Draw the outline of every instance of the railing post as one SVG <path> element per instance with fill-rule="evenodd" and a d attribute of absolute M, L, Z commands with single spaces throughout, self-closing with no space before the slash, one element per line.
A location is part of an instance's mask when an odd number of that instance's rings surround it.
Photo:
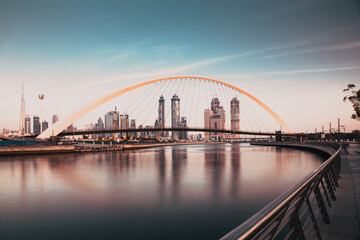
<path fill-rule="evenodd" d="M 318 206 L 320 210 L 322 217 L 323 221 L 327 224 L 330 224 L 330 219 L 324 202 L 322 197 L 321 192 L 318 185 L 316 185 L 314 189 L 315 196 L 318 203 Z"/>
<path fill-rule="evenodd" d="M 321 178 L 320 182 L 322 186 L 323 192 L 324 190 L 325 197 L 328 203 L 329 207 L 332 207 L 332 205 L 329 197 L 324 184 L 323 180 Z"/>
<path fill-rule="evenodd" d="M 298 211 L 296 211 L 296 212 L 291 218 L 290 223 L 289 221 L 290 226 L 294 228 L 295 235 L 296 239 L 305 240 L 304 232 L 303 231 L 298 215 Z"/>
<path fill-rule="evenodd" d="M 338 181 L 340 177 L 340 170 L 337 165 L 338 165 L 335 161 L 334 164 L 332 166 L 332 173 L 334 181 L 336 187 L 339 187 Z"/>
<path fill-rule="evenodd" d="M 330 194 L 332 200 L 335 201 L 336 199 L 332 183 L 331 182 L 329 179 L 329 173 L 325 173 L 324 176 L 328 190 Z"/>
<path fill-rule="evenodd" d="M 321 234 L 317 223 L 316 220 L 314 213 L 312 209 L 311 202 L 310 204 L 309 198 L 306 198 L 306 202 L 310 216 L 313 223 L 313 226 L 316 233 L 318 239 L 321 240 L 322 240 Z"/>

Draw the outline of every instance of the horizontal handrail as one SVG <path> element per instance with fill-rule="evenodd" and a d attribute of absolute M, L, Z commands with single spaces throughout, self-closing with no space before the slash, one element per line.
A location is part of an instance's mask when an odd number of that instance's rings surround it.
<path fill-rule="evenodd" d="M 170 131 L 181 132 L 185 131 L 198 132 L 204 132 L 225 133 L 236 134 L 249 135 L 272 136 L 276 136 L 278 133 L 273 132 L 239 131 L 228 129 L 205 128 L 193 127 L 148 127 L 150 128 L 144 127 L 146 128 L 121 128 L 117 129 L 111 128 L 98 129 L 86 130 L 80 130 L 66 131 L 60 132 L 57 136 L 83 135 L 90 134 L 116 133 L 121 133 L 144 132 L 161 132 Z M 282 133 L 281 136 L 296 136 L 296 134 L 290 133 Z"/>
<path fill-rule="evenodd" d="M 317 238 L 319 238 L 320 230 L 318 226 L 320 223 L 316 219 L 312 211 L 313 206 L 308 204 L 311 197 L 315 198 L 317 204 L 315 207 L 319 209 L 321 213 L 323 222 L 329 223 L 328 213 L 324 202 L 324 198 L 329 200 L 329 196 L 333 196 L 340 172 L 340 159 L 339 155 L 341 148 L 340 144 L 295 144 L 269 143 L 264 145 L 295 147 L 314 149 L 327 153 L 331 156 L 316 169 L 295 186 L 277 198 L 249 219 L 239 226 L 224 236 L 221 240 L 240 239 L 273 239 L 277 236 L 286 236 L 290 237 L 292 234 L 295 238 L 304 239 L 304 231 L 299 214 L 299 209 L 303 206 L 307 205 L 308 213 L 302 215 L 307 217 L 307 220 L 311 219 L 312 225 L 310 225 Z M 288 231 L 284 228 L 289 225 Z M 290 234 L 291 228 L 293 232 Z"/>

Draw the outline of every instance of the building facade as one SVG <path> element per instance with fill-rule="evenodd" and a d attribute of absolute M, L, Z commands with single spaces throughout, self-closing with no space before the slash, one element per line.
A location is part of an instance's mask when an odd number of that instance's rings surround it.
<path fill-rule="evenodd" d="M 159 126 L 161 127 L 165 127 L 165 100 L 163 96 L 161 95 L 159 100 L 158 115 Z"/>
<path fill-rule="evenodd" d="M 26 115 L 25 120 L 25 127 L 24 131 L 25 129 L 25 134 L 30 134 L 31 132 L 31 119 L 29 115 Z"/>
<path fill-rule="evenodd" d="M 211 105 L 211 109 L 213 113 L 214 114 L 218 114 L 222 115 L 222 122 L 223 120 L 222 125 L 223 129 L 227 128 L 226 127 L 225 122 L 225 112 L 224 108 L 220 105 L 220 100 L 216 97 L 212 99 Z"/>
<path fill-rule="evenodd" d="M 234 131 L 240 131 L 240 104 L 239 100 L 235 97 L 231 100 L 230 105 L 230 112 L 231 126 L 231 130 Z"/>
<path fill-rule="evenodd" d="M 58 115 L 53 115 L 52 120 L 52 124 L 55 124 L 59 119 Z"/>
<path fill-rule="evenodd" d="M 46 130 L 48 127 L 48 123 L 45 119 L 42 123 L 42 132 Z"/>
<path fill-rule="evenodd" d="M 224 129 L 226 128 L 225 123 L 225 111 L 223 107 L 222 107 L 218 98 L 213 98 L 211 102 L 211 109 L 205 109 L 204 112 L 204 128 L 217 129 Z M 207 141 L 220 141 L 222 137 L 222 133 L 206 132 L 205 131 L 204 138 Z"/>
<path fill-rule="evenodd" d="M 129 115 L 127 114 L 121 114 L 120 117 L 120 129 L 129 129 Z M 120 135 L 121 137 L 125 137 L 125 135 L 128 139 L 129 137 L 129 133 L 121 133 Z"/>
<path fill-rule="evenodd" d="M 159 127 L 165 127 L 165 100 L 163 96 L 164 95 L 161 95 L 159 100 L 158 115 L 158 123 Z M 161 132 L 160 135 L 162 137 L 167 137 L 167 132 Z"/>
<path fill-rule="evenodd" d="M 115 107 L 115 111 L 110 111 L 107 113 L 106 113 L 104 118 L 105 120 L 105 128 L 108 129 L 119 129 L 119 112 L 118 112 Z M 104 137 L 110 137 L 113 135 L 109 133 L 108 133 L 104 135 L 106 136 Z"/>
<path fill-rule="evenodd" d="M 136 121 L 135 119 L 131 119 L 130 124 L 130 129 L 136 129 Z M 139 137 L 138 136 L 138 132 L 131 132 L 130 135 L 130 137 L 135 138 Z"/>
<path fill-rule="evenodd" d="M 204 112 L 204 127 L 205 129 L 209 129 L 210 127 L 210 117 L 213 113 L 211 109 L 205 109 Z M 204 138 L 206 141 L 210 140 L 210 132 L 204 132 Z"/>
<path fill-rule="evenodd" d="M 101 130 L 105 128 L 105 125 L 103 119 L 100 117 L 99 117 L 96 124 L 95 125 L 95 129 L 97 130 Z M 102 134 L 97 134 L 96 137 L 100 137 L 101 138 L 105 136 L 105 134 L 101 133 Z"/>
<path fill-rule="evenodd" d="M 41 127 L 40 120 L 39 116 L 35 115 L 33 118 L 33 133 L 37 135 L 39 135 L 41 133 L 41 129 L 40 129 Z"/>
<path fill-rule="evenodd" d="M 171 127 L 179 127 L 180 121 L 180 99 L 175 93 L 171 99 Z M 179 138 L 179 132 L 173 131 L 172 133 L 172 137 L 174 140 L 178 140 Z"/>
<path fill-rule="evenodd" d="M 188 132 L 186 131 L 180 131 L 179 134 L 179 139 L 186 140 L 188 139 Z M 181 121 L 180 122 L 179 127 L 184 128 L 188 127 L 187 126 L 187 121 L 186 117 L 181 117 Z"/>

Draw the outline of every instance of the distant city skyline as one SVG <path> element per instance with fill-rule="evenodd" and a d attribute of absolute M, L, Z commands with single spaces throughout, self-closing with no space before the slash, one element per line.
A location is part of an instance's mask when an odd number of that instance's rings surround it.
<path fill-rule="evenodd" d="M 330 124 L 336 126 L 339 117 L 347 132 L 360 128 L 359 123 L 350 118 L 353 110 L 350 104 L 342 102 L 344 88 L 350 82 L 360 88 L 360 1 L 319 0 L 294 2 L 290 1 L 228 1 L 213 1 L 205 2 L 183 1 L 179 3 L 164 1 L 100 2 L 90 1 L 85 4 L 81 1 L 66 3 L 62 1 L 41 2 L 31 1 L 4 1 L 0 10 L 0 79 L 3 91 L 0 97 L 0 109 L 2 114 L 0 128 L 18 130 L 21 110 L 21 88 L 24 81 L 25 117 L 41 116 L 38 94 L 44 93 L 46 97 L 43 103 L 43 115 L 41 121 L 45 120 L 50 123 L 54 114 L 58 115 L 60 120 L 83 105 L 112 92 L 145 81 L 162 77 L 182 75 L 204 76 L 230 83 L 247 91 L 260 99 L 270 107 L 296 132 L 312 132 Z M 97 121 L 94 117 L 99 112 L 85 117 L 74 124 L 83 127 L 86 123 Z"/>

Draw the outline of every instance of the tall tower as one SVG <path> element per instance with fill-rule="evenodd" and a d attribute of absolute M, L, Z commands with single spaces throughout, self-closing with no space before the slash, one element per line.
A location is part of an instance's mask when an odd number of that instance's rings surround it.
<path fill-rule="evenodd" d="M 26 132 L 24 131 L 25 125 L 25 107 L 24 90 L 24 85 L 22 81 L 22 89 L 21 100 L 21 104 L 20 117 L 19 132 L 20 134 L 24 134 Z"/>
<path fill-rule="evenodd" d="M 110 111 L 107 113 L 106 114 L 104 118 L 105 120 L 105 128 L 108 129 L 119 129 L 121 122 L 119 115 L 119 112 L 118 112 L 115 107 L 115 111 Z M 112 135 L 108 133 L 104 136 L 109 137 Z"/>
<path fill-rule="evenodd" d="M 212 99 L 211 104 L 211 109 L 214 115 L 218 115 L 217 114 L 221 115 L 222 121 L 221 125 L 222 125 L 221 129 L 225 129 L 226 128 L 225 121 L 225 111 L 223 107 L 223 106 L 220 105 L 220 100 L 216 97 Z"/>
<path fill-rule="evenodd" d="M 159 100 L 158 115 L 159 126 L 161 127 L 165 127 L 165 100 L 163 96 L 164 95 L 161 95 Z"/>
<path fill-rule="evenodd" d="M 231 130 L 234 131 L 240 131 L 240 107 L 239 100 L 235 97 L 231 100 L 230 104 L 231 124 Z"/>
<path fill-rule="evenodd" d="M 36 116 L 36 114 L 33 118 L 33 133 L 37 135 L 39 135 L 41 131 L 41 125 L 39 116 Z"/>
<path fill-rule="evenodd" d="M 210 116 L 214 114 L 213 113 L 212 110 L 208 109 L 205 109 L 204 112 L 204 128 L 206 129 L 210 128 L 211 125 L 210 120 Z M 206 141 L 210 139 L 210 133 L 208 132 L 204 132 L 204 137 Z"/>
<path fill-rule="evenodd" d="M 25 120 L 25 132 L 23 133 L 27 134 L 30 134 L 31 132 L 31 119 L 29 115 L 26 115 Z"/>
<path fill-rule="evenodd" d="M 54 124 L 59 120 L 58 115 L 53 115 L 52 122 L 52 124 Z"/>
<path fill-rule="evenodd" d="M 211 109 L 214 114 L 219 114 L 220 111 L 222 107 L 220 106 L 220 102 L 218 98 L 216 97 L 212 99 L 211 104 Z"/>
<path fill-rule="evenodd" d="M 175 94 L 171 99 L 171 127 L 179 127 L 180 123 L 180 98 Z M 172 138 L 175 139 L 179 139 L 179 132 L 172 131 Z"/>
<path fill-rule="evenodd" d="M 159 127 L 165 127 L 165 100 L 163 96 L 164 95 L 161 95 L 159 100 L 158 115 L 158 121 Z M 167 133 L 168 132 L 161 132 L 160 135 L 162 137 L 166 137 Z"/>

